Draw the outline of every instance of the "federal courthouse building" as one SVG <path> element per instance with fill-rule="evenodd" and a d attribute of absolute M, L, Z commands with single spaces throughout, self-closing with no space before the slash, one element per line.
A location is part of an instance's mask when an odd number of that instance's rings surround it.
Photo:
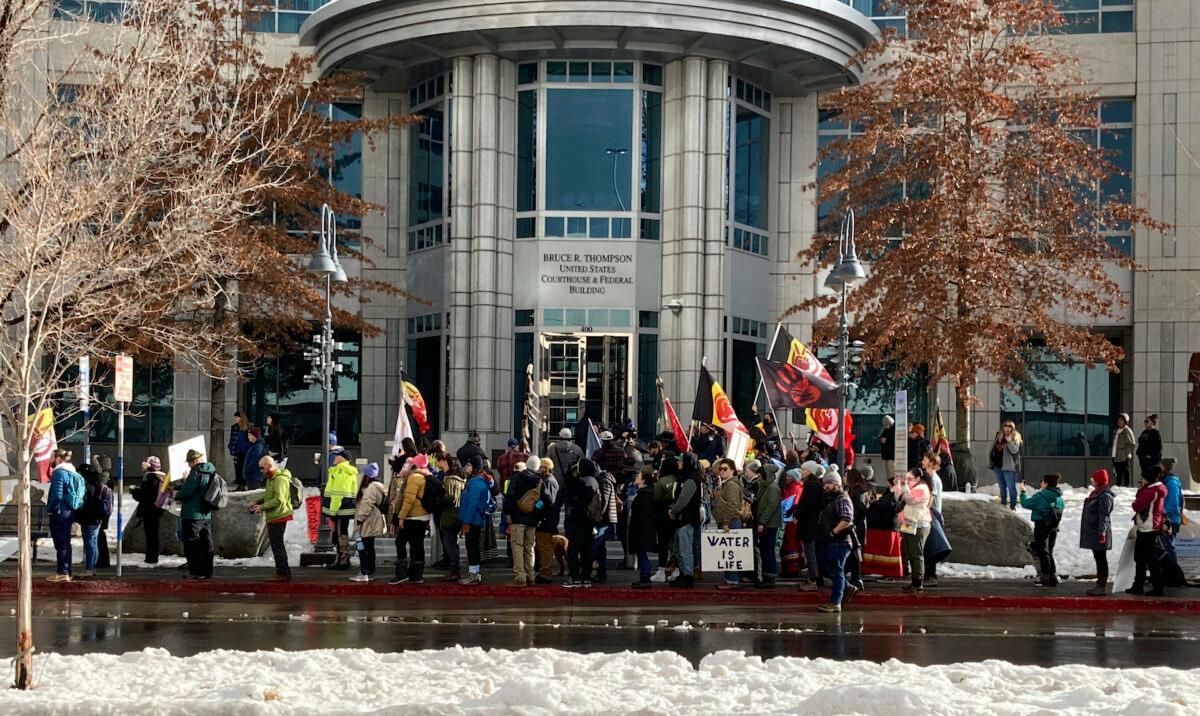
<path fill-rule="evenodd" d="M 278 0 L 252 27 L 272 56 L 311 52 L 320 72 L 362 71 L 368 80 L 361 94 L 329 109 L 340 116 L 420 115 L 420 122 L 384 135 L 372 151 L 361 142 L 346 145 L 332 181 L 387 210 L 360 219 L 374 266 L 347 269 L 406 288 L 429 304 L 372 296 L 360 311 L 385 330 L 376 338 L 345 335 L 347 373 L 338 380 L 336 422 L 341 441 L 376 459 L 393 433 L 401 369 L 425 394 L 435 434 L 456 445 L 473 429 L 492 450 L 518 430 L 529 365 L 551 433 L 586 416 L 609 424 L 631 419 L 645 436 L 656 431 L 658 376 L 667 395 L 687 414 L 702 360 L 726 387 L 738 412 L 749 410 L 758 381 L 753 359 L 765 352 L 781 313 L 822 288 L 814 269 L 793 259 L 809 242 L 819 219 L 809 184 L 819 179 L 818 147 L 853 128 L 822 110 L 822 93 L 862 79 L 851 58 L 888 26 L 905 32 L 904 18 L 884 15 L 882 3 L 823 0 Z M 1131 191 L 1175 231 L 1107 235 L 1148 270 L 1117 275 L 1129 303 L 1119 322 L 1097 327 L 1127 351 L 1120 374 L 1068 364 L 1048 366 L 1064 406 L 1040 405 L 981 382 L 973 438 L 980 457 L 1003 418 L 1013 418 L 1027 438 L 1028 469 L 1059 468 L 1077 485 L 1090 468 L 1107 464 L 1115 414 L 1159 413 L 1168 454 L 1185 457 L 1188 357 L 1200 348 L 1200 321 L 1194 320 L 1195 294 L 1200 288 L 1200 249 L 1191 210 L 1200 144 L 1191 115 L 1200 113 L 1200 59 L 1189 0 L 1073 0 L 1063 5 L 1068 25 L 1053 40 L 1076 50 L 1098 93 L 1099 128 L 1089 140 L 1112 152 L 1121 172 L 1096 191 Z M 302 383 L 301 355 L 265 362 L 230 397 L 227 413 L 244 406 L 258 425 L 268 412 L 281 411 L 300 444 L 318 444 L 320 393 Z M 135 426 L 147 446 L 208 428 L 206 381 L 162 368 L 142 368 L 137 388 L 146 413 Z M 860 452 L 877 452 L 876 433 L 896 387 L 915 391 L 912 421 L 928 421 L 936 399 L 953 433 L 953 393 L 947 385 L 925 396 L 920 375 L 877 381 L 853 400 Z M 59 1 L 99 24 L 119 15 L 122 2 Z M 810 338 L 812 316 L 796 316 L 787 325 L 802 340 Z M 103 421 L 93 439 L 108 438 Z"/>

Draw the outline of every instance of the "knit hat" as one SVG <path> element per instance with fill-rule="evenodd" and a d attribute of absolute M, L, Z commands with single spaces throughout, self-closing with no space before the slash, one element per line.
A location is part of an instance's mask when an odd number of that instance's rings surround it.
<path fill-rule="evenodd" d="M 885 415 L 883 419 L 883 425 L 886 427 L 890 427 L 894 426 L 895 422 L 894 418 L 889 415 Z"/>
<path fill-rule="evenodd" d="M 812 460 L 804 462 L 801 466 L 801 471 L 813 475 L 819 478 L 826 472 L 820 464 Z"/>
<path fill-rule="evenodd" d="M 412 458 L 412 464 L 415 469 L 427 469 L 429 465 L 429 458 L 427 454 L 420 453 Z"/>
<path fill-rule="evenodd" d="M 536 473 L 540 468 L 541 464 L 541 459 L 535 455 L 531 455 L 526 462 L 526 469 Z"/>
<path fill-rule="evenodd" d="M 842 480 L 835 467 L 831 467 L 831 469 L 825 473 L 821 480 L 823 485 L 826 484 L 835 484 L 840 488 L 842 485 Z"/>
<path fill-rule="evenodd" d="M 482 470 L 484 468 L 485 462 L 483 455 L 473 455 L 468 459 L 468 464 L 476 471 Z"/>
<path fill-rule="evenodd" d="M 1173 457 L 1163 457 L 1161 460 L 1161 464 L 1165 473 L 1173 473 L 1175 467 L 1177 463 L 1177 459 Z"/>
<path fill-rule="evenodd" d="M 525 470 L 527 466 L 525 461 L 515 463 L 513 467 L 516 472 L 521 472 Z"/>
<path fill-rule="evenodd" d="M 364 477 L 374 479 L 378 478 L 380 468 L 377 463 L 372 462 L 363 468 L 363 473 Z"/>
<path fill-rule="evenodd" d="M 558 436 L 561 439 L 565 440 L 569 440 L 573 438 L 572 431 L 568 428 L 564 427 L 559 431 Z"/>
<path fill-rule="evenodd" d="M 1118 418 L 1123 419 L 1127 425 L 1130 421 L 1130 417 L 1128 413 L 1123 412 L 1118 414 Z"/>
<path fill-rule="evenodd" d="M 554 469 L 555 465 L 554 461 L 548 457 L 540 458 L 540 466 L 552 471 Z"/>
<path fill-rule="evenodd" d="M 1107 469 L 1098 469 L 1092 473 L 1091 480 L 1100 487 L 1103 487 L 1109 484 L 1110 478 Z"/>
<path fill-rule="evenodd" d="M 144 462 L 146 469 L 157 471 L 161 470 L 161 460 L 156 456 L 150 455 Z"/>
<path fill-rule="evenodd" d="M 759 460 L 755 459 L 756 460 L 751 460 L 746 463 L 745 470 L 757 473 L 761 472 L 762 464 Z"/>
<path fill-rule="evenodd" d="M 260 428 L 256 426 L 253 426 L 247 431 L 249 435 L 253 436 L 256 440 L 262 438 L 262 432 Z"/>

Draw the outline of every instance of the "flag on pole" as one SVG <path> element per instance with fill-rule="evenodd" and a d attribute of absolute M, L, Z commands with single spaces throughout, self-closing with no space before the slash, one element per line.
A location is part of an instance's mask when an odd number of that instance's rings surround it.
<path fill-rule="evenodd" d="M 737 417 L 728 397 L 720 385 L 712 376 L 706 368 L 702 365 L 693 408 L 693 419 L 722 429 L 731 434 L 735 432 L 748 433 L 748 431 Z"/>
<path fill-rule="evenodd" d="M 586 457 L 591 458 L 594 452 L 600 448 L 602 444 L 594 424 L 590 418 L 588 420 L 588 432 L 586 438 L 586 448 L 585 453 Z"/>
<path fill-rule="evenodd" d="M 407 414 L 407 395 L 400 403 L 393 440 L 391 456 L 399 455 L 402 449 L 402 443 L 405 438 L 414 439 L 412 427 Z"/>
<path fill-rule="evenodd" d="M 791 364 L 808 374 L 822 378 L 830 383 L 835 383 L 830 373 L 810 350 L 783 327 L 777 333 L 768 355 L 769 360 Z M 839 419 L 836 400 L 832 407 L 826 406 L 806 408 L 806 424 L 818 439 L 832 447 L 837 447 Z M 851 413 L 846 410 L 846 428 L 847 448 L 853 443 L 854 437 L 852 430 L 853 421 Z"/>
<path fill-rule="evenodd" d="M 664 397 L 664 407 L 666 416 L 677 446 L 681 452 L 687 452 L 690 448 L 687 436 L 674 409 L 667 398 Z"/>
<path fill-rule="evenodd" d="M 57 448 L 53 411 L 49 408 L 45 408 L 29 418 L 33 428 L 31 439 L 31 445 L 38 471 L 38 481 L 42 483 L 50 483 L 51 461 L 54 452 Z"/>
<path fill-rule="evenodd" d="M 403 381 L 403 393 L 404 401 L 412 410 L 413 416 L 421 433 L 428 433 L 430 430 L 430 425 L 428 421 L 428 412 L 426 404 L 422 395 L 418 388 L 412 383 L 408 381 Z"/>
<path fill-rule="evenodd" d="M 757 363 L 770 406 L 774 409 L 836 408 L 838 404 L 837 387 L 833 382 L 816 374 L 803 372 L 797 365 L 783 363 L 757 358 Z"/>

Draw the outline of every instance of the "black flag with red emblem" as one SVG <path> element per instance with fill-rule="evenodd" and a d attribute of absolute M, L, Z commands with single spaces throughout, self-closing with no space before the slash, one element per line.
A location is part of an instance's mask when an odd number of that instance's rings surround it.
<path fill-rule="evenodd" d="M 757 358 L 758 367 L 767 395 L 770 406 L 777 409 L 838 408 L 837 385 L 818 375 L 806 372 L 796 365 Z"/>

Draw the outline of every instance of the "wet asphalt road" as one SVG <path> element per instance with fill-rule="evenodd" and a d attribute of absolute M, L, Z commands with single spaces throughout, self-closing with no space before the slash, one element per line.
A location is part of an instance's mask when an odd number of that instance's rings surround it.
<path fill-rule="evenodd" d="M 378 599 L 346 598 L 311 600 L 253 598 L 248 595 L 225 595 L 222 600 L 198 603 L 189 599 L 137 598 L 35 598 L 35 643 L 39 652 L 78 654 L 94 652 L 120 653 L 160 646 L 178 657 L 211 650 L 366 648 L 382 651 L 442 648 L 455 645 L 511 649 L 539 647 L 591 652 L 674 650 L 695 662 L 717 650 L 737 650 L 762 656 L 801 656 L 881 662 L 892 658 L 921 665 L 995 659 L 1030 665 L 1086 664 L 1109 667 L 1165 665 L 1180 668 L 1200 668 L 1200 621 L 1195 616 L 1164 614 L 1058 614 L 1040 611 L 1023 612 L 854 610 L 838 615 L 825 615 L 810 609 L 682 605 L 653 608 L 600 605 L 561 607 L 481 600 L 474 604 L 460 600 L 418 606 Z M 0 644 L 14 644 L 15 618 L 7 614 L 0 620 Z"/>

